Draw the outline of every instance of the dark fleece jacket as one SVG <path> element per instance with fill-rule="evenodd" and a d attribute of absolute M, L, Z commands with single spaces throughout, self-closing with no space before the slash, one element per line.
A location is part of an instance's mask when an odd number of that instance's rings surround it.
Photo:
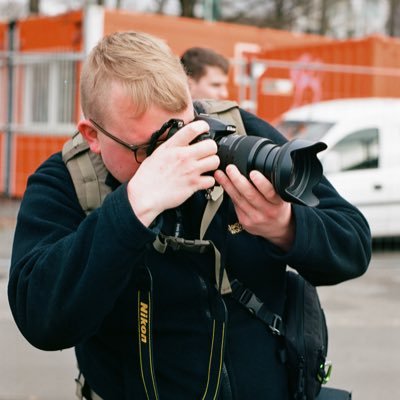
<path fill-rule="evenodd" d="M 139 368 L 136 283 L 138 270 L 145 262 L 153 275 L 154 311 L 153 329 L 155 372 L 161 399 L 200 399 L 205 390 L 210 353 L 212 313 L 209 306 L 215 297 L 214 258 L 212 253 L 198 254 L 168 249 L 165 254 L 157 253 L 151 245 L 159 231 L 172 235 L 176 218 L 174 209 L 162 214 L 151 229 L 144 227 L 136 217 L 128 202 L 126 185 L 117 183 L 110 177 L 109 182 L 113 189 L 101 206 L 86 217 L 78 201 L 70 176 L 59 152 L 44 162 L 30 178 L 20 209 L 15 235 L 9 284 L 9 300 L 14 317 L 22 333 L 31 344 L 43 350 L 56 350 L 75 347 L 80 368 L 93 390 L 106 400 L 125 399 L 146 399 Z M 315 285 L 331 285 L 359 276 L 366 271 L 370 257 L 370 234 L 367 222 L 357 209 L 341 198 L 324 177 L 314 192 L 321 202 L 314 208 L 293 204 L 296 232 L 292 248 L 286 253 L 266 240 L 243 231 L 234 235 L 227 230 L 227 225 L 238 221 L 228 199 L 210 224 L 205 238 L 212 240 L 221 251 L 230 279 L 237 278 L 255 293 L 271 311 L 282 314 L 285 284 L 285 269 L 288 264 Z M 224 298 L 228 312 L 227 343 L 223 369 L 224 380 L 229 382 L 235 400 L 286 400 L 288 396 L 287 373 L 278 356 L 280 338 L 271 334 L 264 325 L 227 294 Z M 197 238 L 206 201 L 203 193 L 197 193 L 180 207 L 186 238 Z M 241 111 L 247 133 L 268 138 L 282 145 L 285 139 L 270 125 L 245 111 Z"/>

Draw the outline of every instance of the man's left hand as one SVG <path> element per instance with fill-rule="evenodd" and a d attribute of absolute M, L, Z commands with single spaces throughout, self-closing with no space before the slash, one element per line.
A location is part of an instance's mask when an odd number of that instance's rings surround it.
<path fill-rule="evenodd" d="M 275 191 L 272 184 L 264 175 L 259 172 L 254 170 L 250 172 L 250 181 L 240 173 L 236 166 L 232 165 L 228 165 L 225 172 L 217 170 L 214 175 L 216 181 L 220 184 L 231 199 L 233 203 L 240 223 L 247 232 L 267 239 L 284 250 L 289 250 L 293 242 L 295 233 L 294 219 L 292 215 L 292 209 L 291 204 L 283 200 Z"/>

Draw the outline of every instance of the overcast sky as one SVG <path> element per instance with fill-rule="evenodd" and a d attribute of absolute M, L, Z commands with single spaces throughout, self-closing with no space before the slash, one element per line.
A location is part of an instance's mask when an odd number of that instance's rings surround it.
<path fill-rule="evenodd" d="M 40 0 L 41 13 L 52 15 L 63 12 L 72 8 L 80 8 L 84 1 L 82 0 Z M 154 11 L 155 2 L 150 0 L 122 0 L 122 7 L 137 11 Z M 166 4 L 164 11 L 167 14 L 179 14 L 180 10 L 179 0 L 168 0 Z M 0 0 L 0 5 L 10 4 L 11 5 L 25 5 L 27 6 L 28 0 Z M 106 6 L 114 7 L 116 3 L 116 0 L 105 0 Z"/>

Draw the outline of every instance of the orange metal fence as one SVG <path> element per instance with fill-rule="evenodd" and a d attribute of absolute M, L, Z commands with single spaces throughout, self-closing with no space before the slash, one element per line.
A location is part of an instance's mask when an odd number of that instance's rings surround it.
<path fill-rule="evenodd" d="M 260 50 L 280 45 L 288 46 L 308 42 L 329 42 L 329 39 L 315 35 L 295 35 L 289 32 L 223 23 L 210 23 L 193 19 L 165 16 L 133 13 L 89 7 L 86 11 L 76 11 L 52 17 L 37 16 L 15 21 L 13 32 L 9 31 L 9 25 L 0 26 L 0 47 L 3 42 L 4 48 L 0 48 L 0 77 L 3 88 L 12 85 L 11 98 L 5 95 L 6 91 L 0 92 L 0 113 L 0 147 L 0 193 L 18 197 L 23 194 L 28 176 L 35 170 L 40 163 L 52 153 L 61 149 L 62 142 L 73 132 L 74 125 L 80 117 L 78 85 L 80 62 L 84 58 L 83 49 L 87 50 L 98 35 L 97 40 L 103 35 L 118 30 L 140 30 L 159 36 L 167 41 L 173 50 L 179 55 L 188 47 L 196 45 L 212 47 L 231 59 L 238 54 L 238 49 L 248 48 L 257 45 Z M 231 97 L 238 99 L 239 86 L 234 72 L 232 72 L 230 82 Z M 14 39 L 11 48 L 12 52 L 4 51 L 9 48 L 10 39 Z M 59 115 L 59 109 L 67 110 L 66 115 Z"/>
<path fill-rule="evenodd" d="M 400 40 L 386 37 L 374 36 L 356 40 L 339 41 L 330 43 L 307 45 L 297 47 L 269 50 L 255 54 L 248 55 L 249 71 L 256 71 L 256 75 L 250 76 L 250 92 L 248 100 L 257 114 L 269 121 L 273 121 L 283 113 L 291 108 L 310 103 L 325 100 L 339 98 L 372 97 L 400 97 Z"/>
<path fill-rule="evenodd" d="M 5 134 L 4 129 L 7 119 L 7 100 L 8 86 L 6 62 L 8 60 L 4 57 L 0 57 L 0 126 L 0 193 L 4 193 L 5 191 L 6 170 L 5 166 L 6 162 L 5 157 L 6 157 Z M 0 23 L 0 51 L 5 52 L 7 49 L 8 42 L 7 38 L 8 28 L 8 24 L 4 23 Z"/>
<path fill-rule="evenodd" d="M 53 17 L 36 17 L 18 21 L 15 25 L 15 42 L 19 46 L 12 52 L 6 52 L 9 26 L 0 24 L 0 151 L 0 193 L 18 197 L 23 194 L 27 178 L 44 159 L 54 152 L 60 150 L 63 142 L 73 132 L 75 124 L 80 117 L 78 90 L 79 69 L 84 56 L 83 49 L 88 49 L 86 33 L 98 27 L 100 36 L 116 30 L 126 30 L 131 29 L 145 31 L 163 37 L 179 56 L 188 46 L 196 45 L 212 47 L 231 59 L 233 67 L 230 76 L 230 97 L 265 119 L 273 122 L 285 111 L 297 105 L 333 98 L 380 96 L 400 97 L 400 41 L 381 37 L 373 37 L 360 40 L 338 41 L 313 35 L 295 35 L 289 32 L 219 23 L 212 23 L 184 18 L 139 14 L 104 10 L 93 26 L 88 26 L 84 12 L 80 11 Z M 10 83 L 14 92 L 11 101 L 7 96 Z M 65 111 L 65 116 L 59 113 L 60 108 Z M 9 74 L 12 67 L 12 80 Z"/>
<path fill-rule="evenodd" d="M 70 136 L 37 135 L 15 134 L 13 137 L 14 140 L 13 147 L 15 151 L 13 158 L 12 174 L 11 179 L 12 184 L 11 189 L 11 193 L 15 196 L 19 197 L 23 195 L 26 187 L 26 181 L 30 174 L 37 169 L 41 162 L 47 158 L 52 154 L 58 152 L 62 148 L 63 144 L 68 138 Z"/>

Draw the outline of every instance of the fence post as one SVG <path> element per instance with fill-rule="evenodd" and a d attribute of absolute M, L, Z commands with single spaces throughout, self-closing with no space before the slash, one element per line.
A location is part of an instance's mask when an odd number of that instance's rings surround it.
<path fill-rule="evenodd" d="M 14 65 L 13 60 L 14 44 L 15 28 L 16 24 L 14 20 L 9 23 L 8 42 L 7 69 L 8 89 L 8 93 L 7 97 L 8 101 L 6 128 L 5 137 L 6 141 L 5 158 L 5 194 L 10 197 L 11 191 L 11 186 L 12 142 L 12 128 L 13 118 L 14 96 Z"/>

